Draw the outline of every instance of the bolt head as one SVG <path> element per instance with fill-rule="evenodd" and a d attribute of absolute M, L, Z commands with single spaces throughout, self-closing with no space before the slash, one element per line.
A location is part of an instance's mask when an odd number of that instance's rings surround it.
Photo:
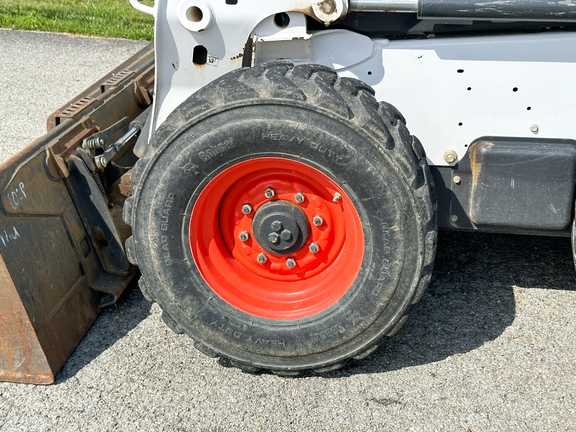
<path fill-rule="evenodd" d="M 249 240 L 250 236 L 248 232 L 246 231 L 242 231 L 239 235 L 239 239 L 243 242 L 245 242 Z"/>
<path fill-rule="evenodd" d="M 319 247 L 317 243 L 313 242 L 308 246 L 310 252 L 314 254 L 318 253 L 319 251 Z"/>
<path fill-rule="evenodd" d="M 461 177 L 459 176 L 454 176 L 453 180 L 456 185 L 457 183 L 457 185 L 461 184 Z"/>
<path fill-rule="evenodd" d="M 333 197 L 333 202 L 336 202 L 342 199 L 342 195 L 338 192 L 336 192 Z"/>
<path fill-rule="evenodd" d="M 539 130 L 539 126 L 536 124 L 532 124 L 530 127 L 530 131 L 534 133 L 537 133 Z"/>
<path fill-rule="evenodd" d="M 286 261 L 286 264 L 288 268 L 293 269 L 296 265 L 296 261 L 292 258 L 288 258 Z"/>
<path fill-rule="evenodd" d="M 457 153 L 453 150 L 449 150 L 444 153 L 444 158 L 446 162 L 451 164 L 452 163 L 456 162 L 458 158 Z"/>
<path fill-rule="evenodd" d="M 268 258 L 265 253 L 260 253 L 257 257 L 257 259 L 258 263 L 263 264 L 267 262 Z"/>
<path fill-rule="evenodd" d="M 305 201 L 305 195 L 303 193 L 299 192 L 295 194 L 294 198 L 296 202 L 301 204 L 302 203 Z"/>
<path fill-rule="evenodd" d="M 249 204 L 244 204 L 241 209 L 242 213 L 247 215 L 253 212 L 253 207 Z"/>
<path fill-rule="evenodd" d="M 279 232 L 283 229 L 283 226 L 281 222 L 277 220 L 275 220 L 271 223 L 271 227 L 274 231 Z"/>
<path fill-rule="evenodd" d="M 323 218 L 320 216 L 314 216 L 312 221 L 315 226 L 321 226 L 324 222 Z"/>
<path fill-rule="evenodd" d="M 274 243 L 272 244 L 277 244 L 280 240 L 280 238 L 278 234 L 276 233 L 270 233 L 268 237 L 269 242 Z"/>
<path fill-rule="evenodd" d="M 94 157 L 94 161 L 97 167 L 101 169 L 105 168 L 106 166 L 105 160 L 104 156 L 101 155 Z"/>
<path fill-rule="evenodd" d="M 267 188 L 264 193 L 265 197 L 269 199 L 274 198 L 276 194 L 274 189 L 270 188 Z"/>
<path fill-rule="evenodd" d="M 280 236 L 283 241 L 290 241 L 292 237 L 292 232 L 289 230 L 286 229 L 281 232 Z"/>

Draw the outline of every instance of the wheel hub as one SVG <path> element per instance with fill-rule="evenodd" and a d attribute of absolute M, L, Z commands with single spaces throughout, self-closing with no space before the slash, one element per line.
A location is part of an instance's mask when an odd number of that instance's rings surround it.
<path fill-rule="evenodd" d="M 362 224 L 352 201 L 338 185 L 324 173 L 304 163 L 284 158 L 264 157 L 236 163 L 212 179 L 199 196 L 192 212 L 190 223 L 190 245 L 195 262 L 203 277 L 216 294 L 233 306 L 243 311 L 260 317 L 274 319 L 294 319 L 306 317 L 324 310 L 334 304 L 350 289 L 356 278 L 362 263 L 364 246 Z"/>
<path fill-rule="evenodd" d="M 260 207 L 256 213 L 253 221 L 252 228 L 256 240 L 261 247 L 267 251 L 274 254 L 283 255 L 291 254 L 301 248 L 306 242 L 308 238 L 309 230 L 306 214 L 296 205 L 286 200 L 277 200 L 265 204 Z"/>

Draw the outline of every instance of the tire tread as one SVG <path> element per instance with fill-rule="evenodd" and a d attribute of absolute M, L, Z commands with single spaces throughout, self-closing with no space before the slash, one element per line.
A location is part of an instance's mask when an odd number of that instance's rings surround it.
<path fill-rule="evenodd" d="M 423 250 L 421 254 L 422 270 L 411 296 L 407 300 L 406 312 L 396 317 L 395 324 L 360 352 L 350 358 L 313 368 L 310 372 L 323 373 L 341 368 L 352 358 L 361 360 L 376 350 L 384 337 L 393 335 L 401 328 L 407 318 L 410 307 L 421 298 L 431 278 L 437 240 L 436 211 L 432 179 L 427 165 L 425 152 L 419 140 L 409 134 L 404 117 L 392 104 L 375 100 L 373 89 L 361 81 L 351 78 L 339 78 L 334 70 L 320 65 L 308 64 L 296 66 L 289 62 L 275 62 L 234 71 L 199 90 L 194 96 L 183 103 L 182 108 L 169 116 L 165 123 L 152 138 L 149 144 L 150 148 L 136 164 L 132 172 L 132 179 L 136 191 L 145 176 L 156 149 L 183 124 L 222 104 L 257 98 L 284 100 L 300 103 L 305 102 L 321 109 L 333 116 L 339 116 L 380 141 L 380 151 L 398 162 L 401 172 L 413 189 L 419 214 L 425 215 L 426 220 L 421 221 Z M 249 373 L 259 373 L 263 369 L 235 361 L 195 340 L 194 346 L 209 357 L 219 357 L 231 365 Z M 267 371 L 283 377 L 299 376 L 307 371 L 271 367 Z M 136 221 L 135 202 L 130 202 L 124 213 L 124 220 L 134 228 Z M 177 333 L 186 332 L 165 311 L 162 316 L 167 325 Z M 136 263 L 137 259 L 133 237 L 127 240 L 130 261 Z M 142 279 L 140 286 L 146 298 L 154 302 L 151 292 Z M 386 137 L 385 142 L 381 141 L 382 136 Z"/>

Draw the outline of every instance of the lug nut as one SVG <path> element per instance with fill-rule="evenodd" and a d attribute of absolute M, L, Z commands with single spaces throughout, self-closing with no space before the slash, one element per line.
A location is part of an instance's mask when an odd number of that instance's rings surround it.
<path fill-rule="evenodd" d="M 280 237 L 283 241 L 290 241 L 292 237 L 292 232 L 286 229 L 281 232 Z"/>
<path fill-rule="evenodd" d="M 314 254 L 318 253 L 319 251 L 319 247 L 317 243 L 313 242 L 311 244 L 310 242 L 309 248 L 308 246 L 310 252 Z"/>
<path fill-rule="evenodd" d="M 258 263 L 263 264 L 267 262 L 268 258 L 265 253 L 260 253 L 257 257 L 257 259 Z"/>
<path fill-rule="evenodd" d="M 271 223 L 271 227 L 274 231 L 278 232 L 282 230 L 283 226 L 281 222 L 277 220 L 276 220 Z"/>
<path fill-rule="evenodd" d="M 336 192 L 333 197 L 333 202 L 337 202 L 338 201 L 341 199 L 342 199 L 342 195 L 338 192 Z"/>
<path fill-rule="evenodd" d="M 305 195 L 301 192 L 299 192 L 295 194 L 294 198 L 297 203 L 303 203 L 305 200 Z"/>
<path fill-rule="evenodd" d="M 249 204 L 244 204 L 242 207 L 242 213 L 247 215 L 253 212 L 253 207 Z"/>
<path fill-rule="evenodd" d="M 315 226 L 321 226 L 324 222 L 323 218 L 320 216 L 314 216 L 312 221 Z"/>
<path fill-rule="evenodd" d="M 250 236 L 248 232 L 246 231 L 242 231 L 239 235 L 239 239 L 243 242 L 245 242 L 249 240 Z"/>
<path fill-rule="evenodd" d="M 267 188 L 264 193 L 265 197 L 269 199 L 274 198 L 276 194 L 273 188 Z"/>
<path fill-rule="evenodd" d="M 288 268 L 293 269 L 296 265 L 296 261 L 292 258 L 288 258 L 286 261 L 286 264 Z"/>
<path fill-rule="evenodd" d="M 269 242 L 275 244 L 279 242 L 280 240 L 280 238 L 278 234 L 276 233 L 270 233 L 268 237 Z"/>

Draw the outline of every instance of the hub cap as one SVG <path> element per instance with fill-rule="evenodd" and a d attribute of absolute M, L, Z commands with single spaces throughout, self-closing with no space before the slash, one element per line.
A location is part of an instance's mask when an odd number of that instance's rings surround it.
<path fill-rule="evenodd" d="M 276 200 L 263 204 L 258 210 L 253 220 L 252 227 L 257 242 L 263 249 L 271 253 L 281 255 L 290 254 L 299 250 L 307 242 L 309 229 L 305 213 L 296 205 L 286 200 Z"/>

